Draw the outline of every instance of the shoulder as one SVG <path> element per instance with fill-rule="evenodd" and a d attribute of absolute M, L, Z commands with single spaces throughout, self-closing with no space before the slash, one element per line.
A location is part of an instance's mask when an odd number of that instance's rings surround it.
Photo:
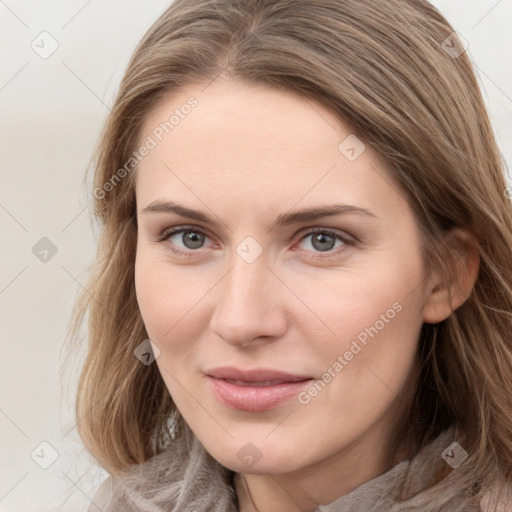
<path fill-rule="evenodd" d="M 126 477 L 115 478 L 111 475 L 104 480 L 94 495 L 86 512 L 116 512 L 123 509 L 123 512 L 140 512 L 142 509 L 140 501 L 141 496 L 144 491 L 132 485 L 134 481 L 126 480 Z"/>
<path fill-rule="evenodd" d="M 87 512 L 151 512 L 157 510 L 170 510 L 179 505 L 181 510 L 217 512 L 236 511 L 236 497 L 231 480 L 232 473 L 209 455 L 194 436 L 190 443 L 183 442 L 168 448 L 141 463 L 130 466 L 115 474 L 111 473 L 101 484 L 93 496 Z"/>
<path fill-rule="evenodd" d="M 481 512 L 512 512 L 512 483 L 511 483 L 500 486 L 496 485 L 483 494 L 480 503 Z"/>
<path fill-rule="evenodd" d="M 173 451 L 164 451 L 139 464 L 134 464 L 113 475 L 109 474 L 105 480 L 99 486 L 91 500 L 87 512 L 116 512 L 121 509 L 125 512 L 139 512 L 147 510 L 144 495 L 149 492 L 156 495 L 163 490 L 167 489 L 180 482 L 180 475 L 172 459 Z"/>
<path fill-rule="evenodd" d="M 110 475 L 100 486 L 93 497 L 89 506 L 86 512 L 105 512 L 110 502 L 113 491 L 113 480 Z"/>

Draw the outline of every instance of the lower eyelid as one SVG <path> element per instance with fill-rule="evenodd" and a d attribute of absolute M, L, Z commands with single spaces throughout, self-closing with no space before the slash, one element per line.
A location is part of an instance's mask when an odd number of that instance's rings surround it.
<path fill-rule="evenodd" d="M 320 233 L 327 234 L 332 237 L 336 240 L 342 242 L 342 245 L 338 247 L 334 247 L 330 249 L 325 251 L 303 250 L 303 252 L 306 252 L 312 255 L 313 258 L 326 258 L 338 256 L 342 253 L 350 249 L 356 245 L 356 243 L 353 239 L 341 235 L 336 233 L 332 233 L 321 231 L 317 231 L 303 235 L 296 244 L 296 245 L 300 244 L 305 240 L 313 235 Z M 300 250 L 299 248 L 294 250 Z"/>
<path fill-rule="evenodd" d="M 310 236 L 320 233 L 329 235 L 342 242 L 345 246 L 349 247 L 353 246 L 357 243 L 352 237 L 326 229 L 318 229 L 313 231 L 307 232 L 299 235 L 295 245 L 303 241 Z M 190 231 L 200 234 L 205 237 L 211 239 L 211 238 L 206 232 L 201 229 L 190 226 L 186 227 L 178 227 L 165 230 L 163 233 L 156 237 L 156 241 L 161 242 L 167 242 L 171 236 L 184 233 Z M 203 248 L 182 250 L 173 246 L 172 251 L 179 254 L 192 254 L 195 252 L 199 253 Z M 336 249 L 330 249 L 329 251 L 325 251 L 326 257 L 330 255 L 335 254 L 340 251 L 340 247 Z M 304 251 L 318 254 L 321 258 L 322 254 L 322 251 Z"/>

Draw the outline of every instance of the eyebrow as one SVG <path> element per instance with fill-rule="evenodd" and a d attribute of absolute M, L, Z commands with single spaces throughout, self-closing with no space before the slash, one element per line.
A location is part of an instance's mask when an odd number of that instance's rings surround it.
<path fill-rule="evenodd" d="M 378 217 L 368 209 L 352 205 L 342 204 L 335 204 L 306 208 L 285 213 L 278 216 L 271 230 L 276 228 L 309 221 L 313 221 L 330 216 L 340 215 L 357 214 L 378 219 Z M 184 217 L 190 218 L 200 222 L 214 226 L 219 224 L 210 216 L 200 211 L 188 208 L 173 202 L 158 200 L 151 203 L 141 211 L 141 214 L 148 213 L 174 213 Z"/>

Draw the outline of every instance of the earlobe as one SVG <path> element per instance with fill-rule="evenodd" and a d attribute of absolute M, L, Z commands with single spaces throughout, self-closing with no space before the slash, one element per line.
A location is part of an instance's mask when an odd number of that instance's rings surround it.
<path fill-rule="evenodd" d="M 434 324 L 441 322 L 447 318 L 469 298 L 478 276 L 480 259 L 479 254 L 479 244 L 475 237 L 467 231 L 460 229 L 453 229 L 445 236 L 442 254 L 445 266 L 444 273 L 448 276 L 447 283 L 442 277 L 443 271 L 433 271 L 429 277 L 428 295 L 424 305 L 423 315 L 425 323 Z"/>

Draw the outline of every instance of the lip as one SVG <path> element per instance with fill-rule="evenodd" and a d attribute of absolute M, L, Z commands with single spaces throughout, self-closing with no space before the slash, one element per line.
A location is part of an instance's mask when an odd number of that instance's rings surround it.
<path fill-rule="evenodd" d="M 206 372 L 210 384 L 217 399 L 225 405 L 234 409 L 253 412 L 264 411 L 277 407 L 297 394 L 314 379 L 309 376 L 298 375 L 270 369 L 262 369 L 242 370 L 232 367 L 221 367 Z"/>

